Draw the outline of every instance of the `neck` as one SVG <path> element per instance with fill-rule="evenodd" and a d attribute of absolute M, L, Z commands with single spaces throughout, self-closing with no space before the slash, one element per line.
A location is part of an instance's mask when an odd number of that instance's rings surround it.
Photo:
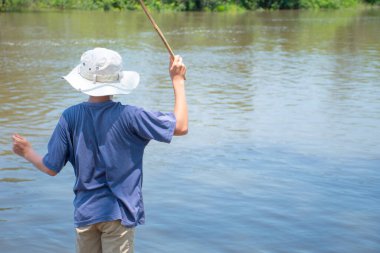
<path fill-rule="evenodd" d="M 94 97 L 96 96 L 90 96 L 88 100 L 88 102 L 95 103 L 105 102 L 108 101 L 112 100 L 112 96 L 106 95 L 108 96 L 100 96 Z"/>

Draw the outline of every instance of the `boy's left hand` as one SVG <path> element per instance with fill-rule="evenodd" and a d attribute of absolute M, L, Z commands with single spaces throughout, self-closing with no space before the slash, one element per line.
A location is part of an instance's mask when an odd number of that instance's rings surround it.
<path fill-rule="evenodd" d="M 13 152 L 22 157 L 26 158 L 28 153 L 32 150 L 32 147 L 30 143 L 23 137 L 18 134 L 14 134 L 12 137 L 13 141 Z"/>

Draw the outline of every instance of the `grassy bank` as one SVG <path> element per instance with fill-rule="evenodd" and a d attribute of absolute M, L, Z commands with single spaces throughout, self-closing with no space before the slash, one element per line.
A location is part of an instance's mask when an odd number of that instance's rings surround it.
<path fill-rule="evenodd" d="M 363 3 L 373 5 L 380 5 L 380 0 L 293 0 L 147 0 L 146 3 L 150 9 L 161 10 L 188 11 L 236 11 L 262 9 L 337 9 L 357 6 L 359 3 Z M 106 11 L 114 9 L 122 10 L 124 9 L 133 10 L 141 8 L 136 0 L 0 0 L 0 11 L 44 10 L 45 9 L 69 9 L 92 10 L 104 10 Z"/>

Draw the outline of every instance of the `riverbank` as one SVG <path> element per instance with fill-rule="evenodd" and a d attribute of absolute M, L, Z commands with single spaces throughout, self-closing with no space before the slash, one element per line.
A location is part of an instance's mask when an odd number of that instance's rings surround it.
<path fill-rule="evenodd" d="M 225 12 L 240 12 L 248 10 L 266 10 L 289 9 L 334 9 L 349 8 L 361 6 L 380 6 L 380 0 L 284 0 L 275 0 L 271 1 L 263 0 L 240 0 L 236 1 L 228 0 L 213 0 L 209 1 L 195 0 L 182 1 L 180 0 L 152 0 L 145 2 L 149 9 L 159 11 L 163 11 L 167 10 L 174 11 L 202 11 Z M 133 0 L 44 0 L 2 0 L 0 6 L 0 12 L 31 11 L 58 10 L 72 9 L 81 10 L 102 10 L 106 11 L 115 10 L 137 10 L 141 9 L 138 2 Z"/>

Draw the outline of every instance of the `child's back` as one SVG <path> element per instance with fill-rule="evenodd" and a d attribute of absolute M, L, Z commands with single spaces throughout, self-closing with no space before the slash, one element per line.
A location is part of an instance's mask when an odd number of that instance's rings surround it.
<path fill-rule="evenodd" d="M 64 165 L 69 161 L 73 166 L 76 178 L 74 189 L 75 197 L 74 204 L 75 210 L 74 217 L 77 234 L 77 252 L 83 253 L 120 252 L 133 252 L 134 227 L 144 223 L 144 206 L 142 196 L 142 170 L 144 149 L 151 139 L 169 143 L 174 135 L 183 135 L 187 133 L 188 117 L 184 83 L 186 68 L 178 56 L 171 60 L 170 71 L 175 97 L 174 113 L 149 112 L 137 107 L 125 105 L 112 101 L 112 95 L 119 94 L 128 94 L 136 87 L 139 81 L 139 73 L 128 71 L 121 71 L 122 63 L 120 55 L 112 50 L 98 48 L 86 52 L 82 55 L 80 64 L 69 73 L 65 78 L 74 88 L 90 96 L 88 101 L 71 107 L 64 111 L 52 135 L 48 145 L 48 153 L 43 157 L 37 154 L 26 139 L 16 133 L 13 137 L 14 143 L 13 148 L 14 152 L 34 164 L 39 170 L 53 176 L 60 172 Z"/>
<path fill-rule="evenodd" d="M 76 177 L 74 188 L 76 196 L 74 203 L 75 209 L 74 217 L 76 226 L 81 226 L 109 220 L 121 220 L 122 224 L 129 227 L 144 223 L 144 210 L 141 191 L 142 183 L 142 165 L 144 149 L 151 139 L 169 143 L 175 130 L 175 118 L 173 113 L 149 112 L 137 107 L 124 105 L 110 100 L 105 102 L 97 103 L 86 102 L 70 107 L 64 111 L 50 140 L 47 153 L 43 159 L 43 163 L 49 168 L 58 173 L 68 160 L 73 166 Z"/>

